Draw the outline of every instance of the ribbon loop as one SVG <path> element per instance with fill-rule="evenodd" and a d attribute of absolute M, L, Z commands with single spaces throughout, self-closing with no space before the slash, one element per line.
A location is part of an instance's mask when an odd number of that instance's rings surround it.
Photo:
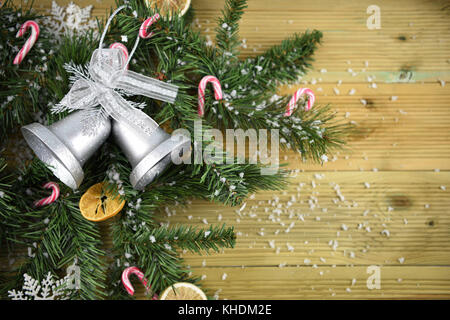
<path fill-rule="evenodd" d="M 93 88 L 94 84 L 89 82 L 85 80 L 77 80 L 73 85 L 71 89 L 67 95 L 63 99 L 68 108 L 73 109 L 88 109 L 94 107 L 98 104 L 96 97 L 97 96 L 95 87 Z"/>
<path fill-rule="evenodd" d="M 177 86 L 160 81 L 137 73 L 132 71 L 128 71 L 123 73 L 116 78 L 114 83 L 117 88 L 121 89 L 136 95 L 142 95 L 151 98 L 171 103 L 174 103 L 177 95 L 178 90 Z"/>
<path fill-rule="evenodd" d="M 101 50 L 97 49 L 92 53 L 91 61 L 89 67 L 89 72 L 93 80 L 111 88 L 114 88 L 113 84 L 116 78 L 126 71 L 124 62 L 124 55 L 122 51 L 118 49 L 103 49 Z"/>

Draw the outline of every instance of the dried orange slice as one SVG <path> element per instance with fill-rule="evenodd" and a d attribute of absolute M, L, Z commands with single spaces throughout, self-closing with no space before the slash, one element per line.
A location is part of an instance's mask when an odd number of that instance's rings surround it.
<path fill-rule="evenodd" d="M 111 190 L 107 190 L 105 183 L 101 182 L 103 183 L 98 183 L 90 187 L 82 196 L 79 203 L 79 206 L 81 213 L 87 220 L 99 222 L 99 221 L 103 221 L 118 214 L 123 208 L 126 200 L 122 200 L 119 196 L 114 194 Z"/>
<path fill-rule="evenodd" d="M 186 13 L 190 6 L 191 0 L 145 0 L 146 5 L 151 8 L 153 9 L 158 8 L 159 12 L 163 15 L 169 14 L 170 16 L 172 12 L 177 12 L 179 16 L 183 16 Z"/>
<path fill-rule="evenodd" d="M 160 300 L 207 300 L 205 293 L 198 287 L 193 284 L 184 282 L 178 282 L 164 290 L 160 297 Z"/>

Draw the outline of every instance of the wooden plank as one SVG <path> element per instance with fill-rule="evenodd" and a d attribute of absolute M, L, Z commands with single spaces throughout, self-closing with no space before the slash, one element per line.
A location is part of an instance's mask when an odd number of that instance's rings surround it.
<path fill-rule="evenodd" d="M 449 191 L 439 188 L 450 183 L 450 173 L 412 172 L 335 172 L 323 174 L 320 179 L 313 173 L 298 173 L 293 179 L 291 188 L 282 193 L 262 192 L 247 201 L 244 207 L 231 208 L 202 201 L 195 201 L 186 208 L 165 208 L 160 216 L 163 221 L 172 225 L 179 223 L 207 227 L 205 223 L 234 225 L 238 236 L 236 248 L 208 256 L 186 254 L 185 258 L 190 265 L 198 267 L 205 263 L 209 266 L 252 266 L 289 264 L 294 265 L 318 264 L 363 265 L 373 264 L 388 265 L 450 265 L 450 244 L 447 240 L 450 229 L 449 207 L 450 203 Z M 338 241 L 338 246 L 334 250 L 331 241 Z M 383 230 L 388 230 L 390 236 L 382 235 Z M 339 200 L 339 194 L 343 197 L 343 201 Z M 370 183 L 369 189 L 364 183 Z M 398 258 L 405 258 L 400 263 Z"/>
<path fill-rule="evenodd" d="M 405 70 L 410 71 L 411 80 L 434 82 L 439 79 L 450 80 L 450 66 L 448 54 L 450 47 L 450 25 L 448 17 L 449 9 L 446 1 L 424 1 L 404 2 L 378 1 L 381 10 L 382 26 L 381 30 L 368 30 L 366 24 L 367 17 L 366 8 L 373 3 L 368 0 L 351 3 L 344 1 L 331 2 L 324 0 L 310 4 L 304 1 L 283 1 L 275 6 L 269 1 L 249 1 L 249 7 L 240 27 L 241 38 L 246 39 L 246 48 L 242 48 L 244 56 L 262 52 L 271 46 L 279 43 L 281 39 L 294 33 L 316 28 L 324 32 L 324 45 L 316 54 L 316 70 L 326 68 L 333 77 L 351 81 L 352 77 L 344 71 L 349 68 L 349 60 L 357 69 L 369 60 L 371 72 L 377 72 L 378 80 L 389 81 L 403 81 L 400 77 Z M 216 26 L 216 20 L 223 6 L 224 1 L 200 2 L 193 1 L 193 6 L 196 11 L 197 24 L 205 35 L 215 38 L 213 32 Z M 104 16 L 114 1 L 103 1 L 94 4 L 93 15 Z M 51 1 L 42 1 L 36 7 L 43 11 L 51 9 Z M 81 6 L 87 6 L 93 2 L 85 0 L 76 2 Z M 67 0 L 57 2 L 61 5 L 68 4 Z M 367 72 L 360 72 L 360 77 L 365 77 Z M 317 77 L 318 73 L 311 75 Z"/>
<path fill-rule="evenodd" d="M 355 124 L 355 131 L 349 136 L 347 147 L 332 160 L 324 165 L 315 165 L 309 162 L 302 163 L 300 155 L 290 152 L 280 159 L 288 163 L 294 168 L 308 170 L 370 170 L 374 169 L 383 170 L 432 170 L 437 169 L 450 170 L 450 150 L 448 146 L 450 139 L 450 114 L 448 108 L 450 97 L 450 90 L 436 83 L 424 84 L 378 84 L 377 89 L 369 88 L 367 83 L 355 83 L 349 84 L 345 82 L 341 85 L 320 83 L 308 86 L 313 89 L 317 96 L 317 103 L 324 104 L 331 104 L 338 113 L 338 119 Z M 295 87 L 280 91 L 284 93 L 291 93 L 295 91 Z M 367 106 L 362 105 L 361 100 L 366 100 Z M 339 96 L 334 92 L 335 88 L 339 90 Z M 352 96 L 348 93 L 352 91 L 356 92 Z"/>
<path fill-rule="evenodd" d="M 336 78 L 351 81 L 353 76 L 345 72 L 348 68 L 361 69 L 370 69 L 364 66 L 365 60 L 369 62 L 371 72 L 377 72 L 378 80 L 389 81 L 404 81 L 399 76 L 406 70 L 411 71 L 411 80 L 422 81 L 435 81 L 440 78 L 448 80 L 449 70 L 449 61 L 444 48 L 449 48 L 449 29 L 448 10 L 444 2 L 427 3 L 423 2 L 399 6 L 398 2 L 384 1 L 377 3 L 381 9 L 382 25 L 380 30 L 368 30 L 366 26 L 367 13 L 366 8 L 373 3 L 369 1 L 360 1 L 351 3 L 339 1 L 331 3 L 322 0 L 311 4 L 302 1 L 290 2 L 283 1 L 275 6 L 266 1 L 250 1 L 248 12 L 244 17 L 240 29 L 241 36 L 246 39 L 246 48 L 242 51 L 246 54 L 261 53 L 272 45 L 280 42 L 280 36 L 285 37 L 293 33 L 315 28 L 324 32 L 324 45 L 316 54 L 315 70 L 325 68 Z M 205 33 L 213 37 L 214 21 L 210 16 L 211 12 L 203 10 L 197 12 L 198 20 L 202 30 L 210 30 Z M 219 10 L 221 2 L 214 2 L 207 9 Z M 368 73 L 361 71 L 358 75 L 364 79 Z M 319 77 L 316 72 L 312 77 Z"/>
<path fill-rule="evenodd" d="M 205 280 L 201 282 L 211 296 L 217 294 L 219 298 L 234 299 L 255 299 L 268 300 L 291 299 L 425 299 L 448 299 L 450 290 L 450 276 L 448 267 L 419 267 L 415 266 L 399 267 L 381 267 L 380 271 L 381 289 L 368 290 L 367 281 L 369 275 L 365 266 L 341 267 L 324 266 L 316 268 L 310 267 L 289 267 L 279 268 L 275 267 L 225 268 L 196 268 L 192 272 L 199 276 L 206 276 Z M 221 279 L 226 274 L 226 280 Z M 357 281 L 352 285 L 353 279 Z"/>

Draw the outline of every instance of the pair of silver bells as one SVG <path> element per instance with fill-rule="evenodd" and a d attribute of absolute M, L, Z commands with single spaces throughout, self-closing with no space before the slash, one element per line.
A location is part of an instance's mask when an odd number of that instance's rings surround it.
<path fill-rule="evenodd" d="M 155 123 L 155 127 L 150 135 L 137 128 L 106 117 L 100 121 L 95 134 L 88 135 L 83 133 L 83 122 L 87 111 L 82 110 L 71 113 L 65 118 L 49 126 L 35 123 L 22 127 L 22 133 L 26 141 L 40 160 L 47 164 L 58 179 L 72 189 L 77 189 L 83 180 L 84 174 L 82 167 L 86 162 L 106 140 L 112 132 L 114 138 L 128 159 L 132 167 L 130 182 L 135 190 L 142 190 L 165 170 L 172 161 L 172 153 L 176 152 L 178 157 L 188 156 L 186 150 L 190 150 L 190 138 L 183 135 L 169 135 Z"/>

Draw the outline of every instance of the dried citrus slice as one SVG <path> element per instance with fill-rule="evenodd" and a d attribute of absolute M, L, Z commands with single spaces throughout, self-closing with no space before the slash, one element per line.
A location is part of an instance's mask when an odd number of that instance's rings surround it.
<path fill-rule="evenodd" d="M 190 6 L 191 0 L 145 0 L 146 5 L 151 8 L 153 9 L 156 7 L 162 15 L 170 14 L 173 12 L 178 12 L 179 16 L 183 16 L 186 13 Z"/>
<path fill-rule="evenodd" d="M 160 297 L 160 300 L 207 300 L 205 293 L 199 288 L 191 283 L 179 282 L 171 286 L 164 290 Z"/>
<path fill-rule="evenodd" d="M 124 206 L 126 200 L 122 200 L 118 195 L 114 195 L 112 191 L 107 189 L 105 183 L 97 183 L 89 188 L 82 196 L 79 203 L 79 207 L 82 215 L 88 220 L 93 221 L 103 221 L 109 218 L 114 216 L 120 212 Z"/>

